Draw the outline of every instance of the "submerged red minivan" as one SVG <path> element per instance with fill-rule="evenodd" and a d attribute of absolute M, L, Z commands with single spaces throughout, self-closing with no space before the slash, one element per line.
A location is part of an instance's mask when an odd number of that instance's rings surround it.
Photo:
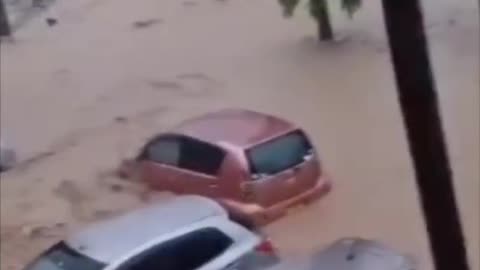
<path fill-rule="evenodd" d="M 317 154 L 310 140 L 303 130 L 289 122 L 267 114 L 241 109 L 225 109 L 185 121 L 167 133 L 160 134 L 149 140 L 133 162 L 135 170 L 142 180 L 146 181 L 153 189 L 166 190 L 181 194 L 198 194 L 216 199 L 234 215 L 247 217 L 257 224 L 265 224 L 284 214 L 289 207 L 314 200 L 328 193 L 331 188 L 331 181 L 321 167 Z"/>

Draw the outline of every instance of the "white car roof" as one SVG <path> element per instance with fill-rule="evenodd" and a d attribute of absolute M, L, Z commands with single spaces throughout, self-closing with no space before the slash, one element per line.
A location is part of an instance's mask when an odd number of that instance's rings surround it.
<path fill-rule="evenodd" d="M 89 226 L 84 230 L 71 236 L 65 241 L 68 245 L 84 255 L 105 263 L 109 263 L 139 247 L 157 238 L 193 224 L 202 221 L 219 218 L 227 220 L 228 218 L 226 211 L 219 205 L 215 202 L 207 198 L 193 195 L 180 196 L 166 202 L 160 202 L 131 212 L 119 217 L 103 222 Z"/>

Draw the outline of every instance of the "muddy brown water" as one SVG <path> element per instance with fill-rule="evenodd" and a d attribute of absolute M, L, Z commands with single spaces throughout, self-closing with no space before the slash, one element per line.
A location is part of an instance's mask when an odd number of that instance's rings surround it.
<path fill-rule="evenodd" d="M 307 253 L 340 237 L 359 236 L 378 239 L 417 258 L 423 269 L 431 269 L 430 257 L 399 109 L 383 27 L 380 1 L 368 1 L 351 22 L 332 4 L 335 31 L 347 37 L 342 43 L 318 45 L 312 35 L 316 29 L 301 6 L 293 20 L 284 20 L 275 2 L 266 0 L 190 1 L 186 4 L 180 1 L 81 0 L 60 2 L 17 32 L 14 43 L 3 43 L 1 49 L 1 117 L 2 137 L 16 145 L 23 160 L 34 160 L 1 177 L 1 269 L 18 269 L 43 248 L 81 225 L 137 207 L 148 194 L 142 187 L 111 178 L 108 172 L 119 160 L 132 154 L 145 138 L 191 116 L 225 107 L 243 107 L 279 115 L 303 125 L 312 137 L 335 184 L 333 192 L 326 198 L 308 207 L 296 209 L 285 218 L 268 227 L 268 231 L 285 254 Z M 479 40 L 478 9 L 476 1 L 426 0 L 424 3 L 432 57 L 454 172 L 456 186 L 473 269 L 479 269 L 479 128 Z M 48 235 L 28 236 L 32 227 L 55 226 Z M 50 29 L 42 20 L 42 16 L 55 16 L 59 23 Z M 134 24 L 143 21 L 161 22 L 138 28 Z M 55 230 L 57 223 L 65 223 L 68 228 Z"/>

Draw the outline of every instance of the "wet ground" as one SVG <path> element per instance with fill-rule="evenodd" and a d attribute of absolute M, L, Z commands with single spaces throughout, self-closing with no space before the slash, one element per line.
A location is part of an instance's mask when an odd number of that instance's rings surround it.
<path fill-rule="evenodd" d="M 401 119 L 383 26 L 380 1 L 368 1 L 351 22 L 334 3 L 331 8 L 336 32 L 346 37 L 343 42 L 319 45 L 314 39 L 315 27 L 302 7 L 291 20 L 284 19 L 275 1 L 259 0 L 225 1 L 84 0 L 59 2 L 45 13 L 33 19 L 16 33 L 14 41 L 1 44 L 1 119 L 2 137 L 16 146 L 23 161 L 21 167 L 1 176 L 1 269 L 17 269 L 44 247 L 80 225 L 117 214 L 145 202 L 144 188 L 112 178 L 108 172 L 119 160 L 132 154 L 145 138 L 191 116 L 224 107 L 243 107 L 275 114 L 299 123 L 311 134 L 335 183 L 335 189 L 327 198 L 308 207 L 296 210 L 267 229 L 285 253 L 302 253 L 344 236 L 360 236 L 379 239 L 417 257 L 423 269 L 431 269 L 430 257 Z M 432 57 L 455 176 L 455 181 L 473 269 L 480 269 L 479 258 L 479 140 L 479 36 L 477 1 L 424 0 Z M 59 23 L 50 27 L 42 20 L 53 16 Z"/>

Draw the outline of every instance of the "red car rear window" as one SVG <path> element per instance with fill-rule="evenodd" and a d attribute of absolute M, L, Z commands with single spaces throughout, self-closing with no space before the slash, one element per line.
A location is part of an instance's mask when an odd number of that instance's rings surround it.
<path fill-rule="evenodd" d="M 266 174 L 268 175 L 275 174 L 295 166 L 303 162 L 305 157 L 313 152 L 312 146 L 306 136 L 300 131 L 296 131 L 255 146 L 247 150 L 247 155 L 250 165 L 251 174 Z"/>

